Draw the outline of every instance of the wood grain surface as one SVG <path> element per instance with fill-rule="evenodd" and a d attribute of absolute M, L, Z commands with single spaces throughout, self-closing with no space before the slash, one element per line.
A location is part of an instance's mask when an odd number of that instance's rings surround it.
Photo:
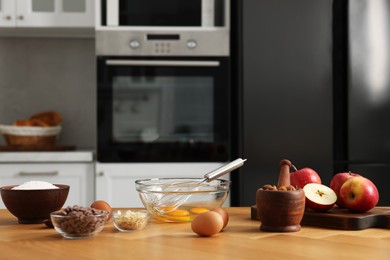
<path fill-rule="evenodd" d="M 212 237 L 201 237 L 192 232 L 190 223 L 162 223 L 152 219 L 144 230 L 132 233 L 123 233 L 116 231 L 111 222 L 107 223 L 102 233 L 93 238 L 78 240 L 68 240 L 63 238 L 53 229 L 49 229 L 43 224 L 18 224 L 17 219 L 6 210 L 0 210 L 0 241 L 1 259 L 164 259 L 290 259 L 363 259 L 388 260 L 390 255 L 390 230 L 373 228 L 353 231 L 339 230 L 303 226 L 301 231 L 289 233 L 265 232 L 259 230 L 260 222 L 250 218 L 250 207 L 238 208 L 227 208 L 231 220 L 224 231 Z"/>
<path fill-rule="evenodd" d="M 332 209 L 326 212 L 318 212 L 307 209 L 304 214 L 301 224 L 303 226 L 313 226 L 333 229 L 352 230 L 358 230 L 370 228 L 390 228 L 390 208 L 384 207 L 376 207 L 367 212 L 363 213 L 353 213 L 345 209 L 341 209 L 337 207 L 333 207 Z M 256 206 L 251 206 L 251 219 L 255 220 L 256 218 L 258 221 Z"/>

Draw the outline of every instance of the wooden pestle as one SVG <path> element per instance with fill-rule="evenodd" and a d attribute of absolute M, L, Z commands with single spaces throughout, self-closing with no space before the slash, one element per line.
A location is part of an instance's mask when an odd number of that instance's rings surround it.
<path fill-rule="evenodd" d="M 292 164 L 289 160 L 285 159 L 282 159 L 280 163 L 280 169 L 278 183 L 278 187 L 283 186 L 287 187 L 290 186 L 290 169 L 292 165 Z"/>

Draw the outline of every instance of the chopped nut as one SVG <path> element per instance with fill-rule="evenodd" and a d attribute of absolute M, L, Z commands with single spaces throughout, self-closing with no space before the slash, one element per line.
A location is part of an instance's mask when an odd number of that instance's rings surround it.
<path fill-rule="evenodd" d="M 287 188 L 287 190 L 296 190 L 296 189 L 293 185 L 289 185 Z"/>
<path fill-rule="evenodd" d="M 145 227 L 148 221 L 148 214 L 145 212 L 139 212 L 135 211 L 127 210 L 125 214 L 121 215 L 122 214 L 115 214 L 114 217 L 114 221 L 117 226 L 121 229 L 126 230 L 136 230 L 141 229 Z"/>

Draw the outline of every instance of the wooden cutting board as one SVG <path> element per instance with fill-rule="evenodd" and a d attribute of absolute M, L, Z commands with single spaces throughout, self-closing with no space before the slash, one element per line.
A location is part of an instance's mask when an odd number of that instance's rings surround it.
<path fill-rule="evenodd" d="M 358 230 L 370 228 L 390 228 L 390 207 L 376 207 L 367 212 L 363 213 L 351 213 L 346 209 L 342 209 L 335 207 L 327 212 L 318 212 L 307 209 L 301 222 L 301 226 L 314 226 L 318 227 L 335 229 L 352 230 Z M 251 206 L 251 219 L 258 220 L 256 206 Z"/>

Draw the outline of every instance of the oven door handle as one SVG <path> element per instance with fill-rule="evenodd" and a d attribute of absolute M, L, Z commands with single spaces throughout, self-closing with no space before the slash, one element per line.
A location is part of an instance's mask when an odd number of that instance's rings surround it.
<path fill-rule="evenodd" d="M 169 66 L 190 67 L 216 67 L 220 66 L 220 62 L 218 61 L 188 61 L 182 60 L 178 61 L 166 60 L 106 60 L 106 65 L 119 66 Z"/>

